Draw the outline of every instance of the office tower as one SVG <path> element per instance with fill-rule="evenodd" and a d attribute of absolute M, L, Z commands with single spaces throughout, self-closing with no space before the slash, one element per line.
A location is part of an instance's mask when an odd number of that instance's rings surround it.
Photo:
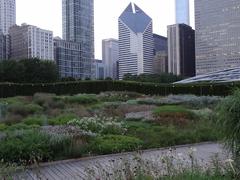
<path fill-rule="evenodd" d="M 0 33 L 4 33 L 2 34 L 7 35 L 10 27 L 16 24 L 16 5 L 15 0 L 0 0 Z"/>
<path fill-rule="evenodd" d="M 105 66 L 105 78 L 108 77 L 109 77 L 116 80 L 117 78 L 118 80 L 118 69 L 117 65 L 118 63 L 119 49 L 118 44 L 118 40 L 114 39 L 106 39 L 102 41 L 102 54 L 103 62 Z"/>
<path fill-rule="evenodd" d="M 100 80 L 104 79 L 105 73 L 105 65 L 102 60 L 95 59 L 93 65 L 93 73 L 94 79 Z"/>
<path fill-rule="evenodd" d="M 240 66 L 240 0 L 195 0 L 195 12 L 196 34 L 196 71 L 197 75 L 203 74 L 216 71 Z"/>
<path fill-rule="evenodd" d="M 122 80 L 125 74 L 132 74 L 137 75 L 145 73 L 153 73 L 153 51 L 154 45 L 153 41 L 152 24 L 152 19 L 142 10 L 136 5 L 130 3 L 128 7 L 124 11 L 119 18 L 119 79 Z"/>
<path fill-rule="evenodd" d="M 168 73 L 168 56 L 167 51 L 158 51 L 154 57 L 153 70 L 154 74 Z"/>
<path fill-rule="evenodd" d="M 79 64 L 81 64 L 81 70 L 82 70 L 79 75 L 79 77 L 84 78 L 90 78 L 91 76 L 91 69 L 94 58 L 94 1 L 92 0 L 62 0 L 62 9 L 63 31 L 63 39 L 67 41 L 71 41 L 79 44 L 81 48 L 81 52 L 80 55 L 76 55 L 80 58 L 78 58 Z"/>
<path fill-rule="evenodd" d="M 189 25 L 190 23 L 189 17 L 190 19 L 189 10 L 189 0 L 175 0 L 175 10 L 176 20 L 176 24 L 184 24 Z"/>
<path fill-rule="evenodd" d="M 85 73 L 84 69 L 83 68 L 83 62 L 82 62 L 78 60 L 82 57 L 81 54 L 81 44 L 75 42 L 62 40 L 61 38 L 54 38 L 54 58 L 57 64 L 60 77 L 63 78 L 71 77 L 77 79 L 81 79 L 84 77 Z"/>
<path fill-rule="evenodd" d="M 176 25 L 172 25 L 168 26 L 168 72 L 176 75 L 180 75 L 188 77 L 191 77 L 195 75 L 195 33 L 193 29 L 189 26 L 184 24 L 174 24 Z"/>
<path fill-rule="evenodd" d="M 168 49 L 168 42 L 166 37 L 155 34 L 153 34 L 154 46 L 154 55 L 158 54 L 157 53 L 157 52 L 164 51 L 167 53 Z"/>
<path fill-rule="evenodd" d="M 38 58 L 44 60 L 54 60 L 53 53 L 53 32 L 47 30 L 41 29 L 35 26 L 24 24 L 20 25 L 22 26 L 13 25 L 9 30 L 10 40 L 11 45 L 10 52 L 11 59 L 15 59 L 18 60 L 26 58 Z"/>

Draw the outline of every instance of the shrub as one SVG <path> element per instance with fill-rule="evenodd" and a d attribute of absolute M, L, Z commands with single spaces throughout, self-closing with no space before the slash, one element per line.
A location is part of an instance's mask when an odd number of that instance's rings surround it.
<path fill-rule="evenodd" d="M 64 99 L 69 103 L 85 104 L 93 104 L 98 102 L 98 100 L 96 96 L 97 95 L 91 94 L 80 94 L 73 96 L 69 96 Z"/>
<path fill-rule="evenodd" d="M 47 109 L 52 108 L 50 109 L 58 108 L 63 109 L 65 106 L 64 102 L 62 100 L 64 99 L 56 98 L 58 97 L 54 94 L 46 93 L 35 93 L 33 97 L 33 101 L 37 104 L 41 106 L 42 106 Z"/>
<path fill-rule="evenodd" d="M 215 105 L 220 102 L 222 98 L 217 96 L 204 96 L 186 95 L 169 95 L 169 96 L 161 98 L 162 97 L 156 97 L 158 96 L 152 97 L 144 98 L 137 100 L 138 104 L 163 105 L 182 105 L 186 106 L 190 108 L 194 108 L 198 109 L 203 108 L 207 108 L 207 107 L 211 108 Z"/>
<path fill-rule="evenodd" d="M 48 135 L 35 131 L 30 130 L 28 131 L 17 131 L 7 137 L 3 140 L 1 141 L 0 146 L 0 157 L 4 162 L 11 163 L 25 164 L 26 165 L 31 164 L 37 161 L 46 161 L 51 160 L 57 157 L 61 152 L 62 151 L 66 150 L 66 148 L 70 143 L 69 139 L 64 136 L 52 137 Z"/>
<path fill-rule="evenodd" d="M 23 123 L 18 123 L 7 127 L 8 132 L 9 131 L 22 130 L 26 130 L 35 129 L 39 128 L 39 125 L 27 125 Z"/>
<path fill-rule="evenodd" d="M 54 118 L 49 119 L 48 123 L 50 124 L 48 125 L 64 125 L 68 124 L 68 122 L 72 120 L 77 118 L 77 116 L 73 114 L 62 114 L 64 115 L 60 115 Z"/>
<path fill-rule="evenodd" d="M 3 131 L 7 129 L 7 125 L 6 125 L 2 123 L 0 123 L 0 131 Z"/>
<path fill-rule="evenodd" d="M 122 134 L 126 131 L 122 122 L 118 122 L 118 119 L 105 117 L 84 117 L 86 118 L 79 119 L 75 119 L 67 123 L 70 125 L 76 126 L 85 131 L 99 134 Z"/>
<path fill-rule="evenodd" d="M 36 113 L 43 111 L 43 108 L 40 106 L 36 104 L 26 104 L 28 105 L 22 104 L 13 104 L 9 106 L 8 110 L 10 113 L 17 114 L 23 116 L 25 116 Z"/>
<path fill-rule="evenodd" d="M 173 106 L 161 106 L 155 109 L 153 113 L 154 113 L 155 121 L 161 124 L 171 124 L 180 126 L 184 126 L 186 125 L 195 118 L 194 115 L 194 113 L 183 107 L 179 106 L 175 106 L 171 105 Z"/>
<path fill-rule="evenodd" d="M 240 172 L 240 89 L 239 89 L 235 91 L 234 92 L 232 96 L 227 97 L 218 105 L 217 109 L 217 113 L 216 120 L 219 128 L 223 135 L 224 136 L 227 147 L 231 150 L 237 167 L 237 172 Z"/>
<path fill-rule="evenodd" d="M 27 118 L 23 120 L 23 123 L 27 125 L 37 125 L 41 126 L 49 124 L 48 123 L 46 117 L 40 116 L 29 116 L 31 117 L 27 117 Z"/>
<path fill-rule="evenodd" d="M 100 93 L 101 94 L 97 97 L 99 97 L 101 101 L 107 102 L 122 101 L 128 101 L 128 100 L 137 98 L 142 96 L 143 95 L 135 92 L 119 91 L 112 91 L 114 92 L 108 91 L 108 92 L 104 92 Z"/>
<path fill-rule="evenodd" d="M 89 146 L 89 150 L 94 153 L 101 154 L 117 153 L 129 151 L 133 151 L 137 150 L 142 147 L 143 142 L 137 138 L 119 135 L 105 135 L 107 136 L 103 136 L 97 137 L 91 142 Z"/>

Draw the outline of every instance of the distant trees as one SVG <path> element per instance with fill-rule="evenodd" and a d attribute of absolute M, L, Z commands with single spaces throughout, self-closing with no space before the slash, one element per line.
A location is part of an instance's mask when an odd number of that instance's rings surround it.
<path fill-rule="evenodd" d="M 58 73 L 56 64 L 53 61 L 41 60 L 35 58 L 33 59 L 25 59 L 17 61 L 15 60 L 4 60 L 0 61 L 0 82 L 5 82 L 24 83 L 41 83 L 56 82 L 58 79 Z"/>
<path fill-rule="evenodd" d="M 184 80 L 184 77 L 166 73 L 161 73 L 163 74 L 143 74 L 139 75 L 125 74 L 123 80 L 128 81 L 147 82 L 156 83 L 171 83 L 182 80 L 183 78 Z"/>

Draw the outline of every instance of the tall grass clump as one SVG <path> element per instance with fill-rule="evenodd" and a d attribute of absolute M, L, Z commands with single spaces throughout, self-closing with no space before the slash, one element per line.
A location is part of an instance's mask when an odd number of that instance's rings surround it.
<path fill-rule="evenodd" d="M 234 91 L 233 95 L 227 97 L 220 103 L 219 104 L 217 108 L 217 116 L 216 114 L 217 122 L 218 126 L 223 135 L 227 147 L 231 150 L 237 170 L 239 176 L 240 174 L 240 89 L 238 89 Z"/>

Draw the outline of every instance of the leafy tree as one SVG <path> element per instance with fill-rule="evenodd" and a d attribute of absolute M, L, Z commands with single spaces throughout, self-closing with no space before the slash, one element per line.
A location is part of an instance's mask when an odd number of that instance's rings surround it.
<path fill-rule="evenodd" d="M 0 61 L 0 82 L 5 82 L 24 83 L 41 83 L 54 82 L 58 80 L 58 74 L 56 65 L 53 61 L 41 60 L 34 58 L 36 59 L 25 59 L 17 61 L 18 60 L 6 60 Z"/>

